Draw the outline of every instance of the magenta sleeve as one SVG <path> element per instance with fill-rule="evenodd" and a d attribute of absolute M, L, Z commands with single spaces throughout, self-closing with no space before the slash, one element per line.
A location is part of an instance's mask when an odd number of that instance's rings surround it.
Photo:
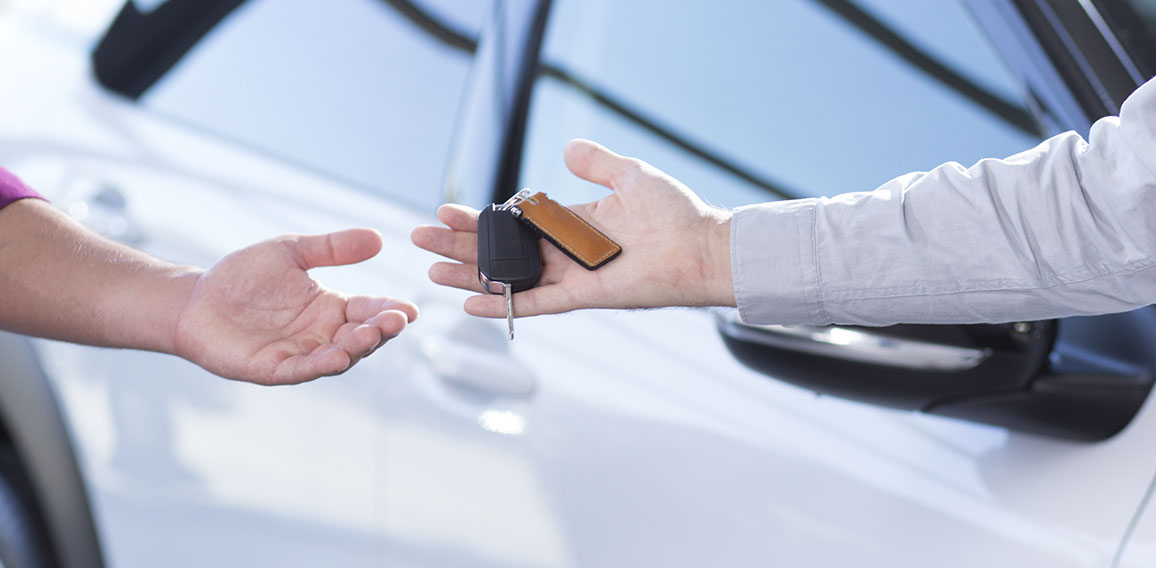
<path fill-rule="evenodd" d="M 43 199 L 43 197 L 25 184 L 13 174 L 0 167 L 0 209 L 19 199 L 28 198 L 38 198 Z"/>

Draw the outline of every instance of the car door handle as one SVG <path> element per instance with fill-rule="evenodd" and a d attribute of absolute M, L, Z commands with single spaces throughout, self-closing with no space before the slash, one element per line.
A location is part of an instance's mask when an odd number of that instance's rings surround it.
<path fill-rule="evenodd" d="M 451 385 L 509 396 L 522 397 L 530 396 L 535 390 L 536 380 L 531 372 L 507 351 L 497 351 L 491 347 L 481 346 L 451 336 L 435 335 L 421 339 L 420 351 L 440 378 Z"/>

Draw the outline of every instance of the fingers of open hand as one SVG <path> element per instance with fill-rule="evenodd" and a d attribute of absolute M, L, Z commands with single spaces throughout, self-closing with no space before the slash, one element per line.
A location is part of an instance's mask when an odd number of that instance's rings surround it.
<path fill-rule="evenodd" d="M 406 313 L 396 310 L 386 310 L 362 323 L 350 322 L 342 325 L 334 335 L 332 342 L 317 347 L 310 353 L 288 357 L 279 363 L 269 384 L 296 384 L 313 380 L 323 376 L 337 375 L 345 372 L 397 335 L 405 328 L 408 317 Z"/>
<path fill-rule="evenodd" d="M 282 237 L 282 241 L 297 255 L 304 269 L 326 266 L 336 266 L 357 263 L 371 258 L 382 249 L 382 237 L 376 230 L 362 228 L 358 228 L 319 235 L 299 235 Z"/>
<path fill-rule="evenodd" d="M 454 230 L 440 227 L 428 226 L 417 227 L 411 234 L 411 241 L 419 247 L 451 259 L 466 263 L 477 263 L 477 245 L 476 222 L 475 231 Z"/>
<path fill-rule="evenodd" d="M 634 159 L 621 156 L 593 141 L 582 139 L 574 139 L 567 144 L 564 151 L 564 161 L 572 173 L 581 178 L 615 190 L 617 181 L 641 163 Z"/>
<path fill-rule="evenodd" d="M 478 277 L 478 268 L 476 264 L 467 264 L 443 262 L 433 264 L 429 270 L 429 277 L 434 283 L 475 292 L 484 292 Z"/>
<path fill-rule="evenodd" d="M 477 223 L 479 211 L 470 207 L 458 204 L 444 204 L 438 208 L 437 213 L 438 219 L 451 229 L 457 231 L 472 232 L 477 233 Z"/>
<path fill-rule="evenodd" d="M 335 346 L 327 345 L 315 349 L 312 353 L 289 357 L 279 363 L 274 371 L 272 378 L 266 384 L 273 385 L 284 385 L 297 384 L 313 380 L 323 376 L 337 375 L 348 369 L 355 361 L 346 351 Z"/>
<path fill-rule="evenodd" d="M 514 317 L 520 317 L 562 313 L 585 307 L 562 285 L 550 284 L 514 294 L 513 299 Z M 481 294 L 466 299 L 464 306 L 466 312 L 479 317 L 502 318 L 506 317 L 506 303 L 503 295 Z"/>
<path fill-rule="evenodd" d="M 391 339 L 398 336 L 405 328 L 410 321 L 406 313 L 396 310 L 391 309 L 380 313 L 366 321 L 366 325 L 371 325 L 377 328 L 380 333 L 379 341 L 375 349 Z"/>
<path fill-rule="evenodd" d="M 352 360 L 351 365 L 356 363 L 360 358 L 370 355 L 383 341 L 383 330 L 375 324 L 350 322 L 343 325 L 334 336 L 333 341 L 334 345 L 349 354 Z M 393 319 L 396 325 L 396 319 L 404 318 L 404 315 Z M 396 330 L 392 332 L 392 336 L 396 336 Z"/>
<path fill-rule="evenodd" d="M 390 307 L 382 310 L 363 319 L 352 319 L 339 327 L 333 336 L 332 343 L 347 352 L 353 359 L 354 365 L 360 358 L 370 355 L 389 340 L 399 335 L 416 315 L 416 307 L 413 308 L 412 317 L 410 313 Z"/>
<path fill-rule="evenodd" d="M 388 341 L 401 333 L 407 325 L 417 317 L 417 308 L 410 302 L 388 298 L 356 297 L 351 299 L 347 307 L 348 321 L 337 328 L 330 340 L 314 347 L 310 352 L 289 356 L 277 363 L 272 377 L 267 384 L 294 384 L 343 373 L 374 352 Z"/>
<path fill-rule="evenodd" d="M 386 311 L 396 311 L 404 314 L 403 323 L 411 323 L 417 319 L 419 311 L 416 305 L 406 300 L 387 297 L 355 296 L 348 299 L 346 304 L 345 315 L 346 320 L 352 322 L 366 322 Z"/>

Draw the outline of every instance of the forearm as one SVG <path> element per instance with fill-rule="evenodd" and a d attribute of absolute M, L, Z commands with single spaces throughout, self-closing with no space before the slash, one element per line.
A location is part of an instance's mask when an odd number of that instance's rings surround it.
<path fill-rule="evenodd" d="M 0 293 L 5 298 L 0 304 L 0 327 L 26 334 L 94 345 L 173 352 L 173 328 L 199 270 L 192 267 L 175 266 L 101 237 L 82 227 L 46 203 L 33 199 L 24 199 L 0 209 Z"/>
<path fill-rule="evenodd" d="M 1088 144 L 1073 134 L 1061 135 L 1033 150 L 1004 160 L 986 160 L 967 170 L 955 164 L 899 178 L 873 192 L 765 205 L 739 210 L 734 219 L 736 294 L 745 319 L 753 323 L 960 323 L 1023 320 L 1121 311 L 1156 302 L 1156 235 L 1150 219 L 1156 218 L 1156 140 L 1150 121 L 1156 114 L 1156 85 L 1147 85 L 1131 97 L 1120 117 L 1102 120 L 1094 127 Z"/>

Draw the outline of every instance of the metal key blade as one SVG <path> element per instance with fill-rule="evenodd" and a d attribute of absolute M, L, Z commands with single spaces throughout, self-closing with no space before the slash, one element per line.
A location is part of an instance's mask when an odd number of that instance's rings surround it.
<path fill-rule="evenodd" d="M 504 292 L 506 304 L 506 312 L 509 334 L 509 338 L 512 342 L 514 338 L 514 321 L 512 299 L 512 286 L 508 285 L 504 285 Z"/>
<path fill-rule="evenodd" d="M 536 234 L 532 229 L 523 223 L 510 211 L 492 205 L 480 211 L 478 221 L 478 276 L 483 288 L 489 293 L 505 295 L 509 336 L 513 341 L 513 294 L 533 287 L 538 281 L 542 266 Z"/>

